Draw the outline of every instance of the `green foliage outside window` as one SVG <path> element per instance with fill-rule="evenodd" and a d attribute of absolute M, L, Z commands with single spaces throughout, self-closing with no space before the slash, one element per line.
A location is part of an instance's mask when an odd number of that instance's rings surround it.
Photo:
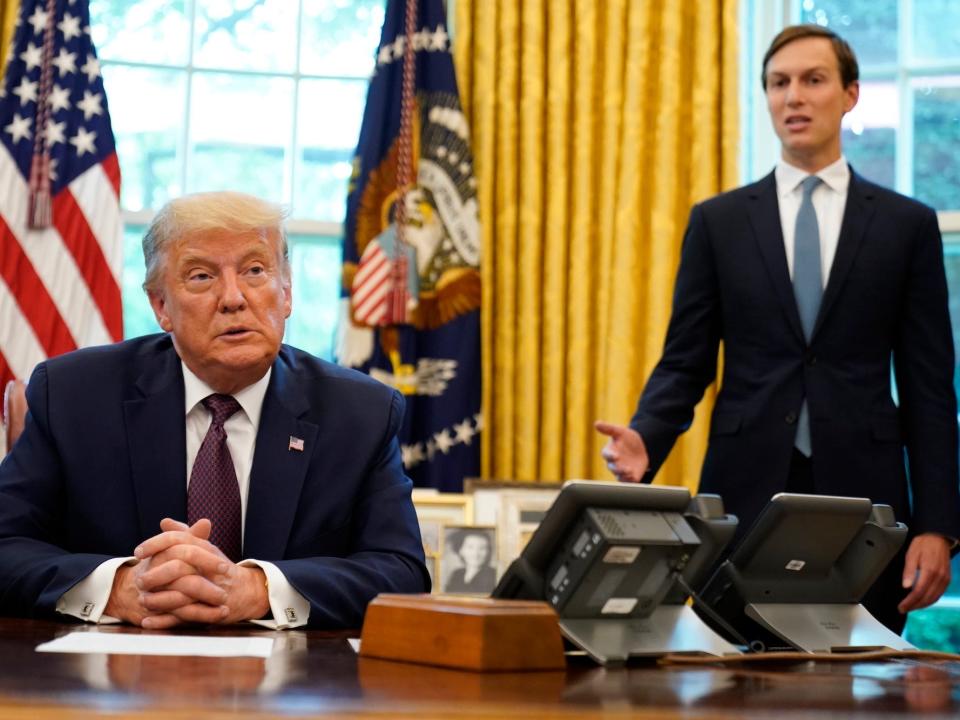
<path fill-rule="evenodd" d="M 914 90 L 914 195 L 939 209 L 951 209 L 960 207 L 960 162 L 957 157 L 960 146 L 960 87 L 946 87 L 929 78 Z M 952 78 L 951 82 L 960 83 L 960 78 Z"/>
<path fill-rule="evenodd" d="M 912 612 L 909 617 L 905 633 L 906 639 L 919 648 L 947 652 L 960 652 L 960 607 L 941 607 L 936 606 Z"/>

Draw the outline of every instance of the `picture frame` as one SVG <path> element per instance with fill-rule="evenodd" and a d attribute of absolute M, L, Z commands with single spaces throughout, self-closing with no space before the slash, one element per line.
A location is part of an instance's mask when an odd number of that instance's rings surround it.
<path fill-rule="evenodd" d="M 473 506 L 473 496 L 459 493 L 425 493 L 416 495 L 413 499 L 415 510 L 419 521 L 437 521 L 447 524 L 471 525 L 474 521 Z"/>
<path fill-rule="evenodd" d="M 503 574 L 511 562 L 518 557 L 563 486 L 564 482 L 524 482 L 515 480 L 468 478 L 464 481 L 465 488 L 474 497 L 474 523 L 481 525 L 489 524 L 498 527 L 498 553 L 499 573 Z"/>
<path fill-rule="evenodd" d="M 418 488 L 414 490 L 413 500 L 421 535 L 427 569 L 432 581 L 432 593 L 440 593 L 440 566 L 444 528 L 450 525 L 468 526 L 473 523 L 473 497 L 456 493 L 441 493 L 434 490 Z"/>
<path fill-rule="evenodd" d="M 500 492 L 496 524 L 499 530 L 498 545 L 498 556 L 501 574 L 511 562 L 519 556 L 523 548 L 537 528 L 549 508 L 553 503 L 560 491 L 560 487 L 542 488 L 533 487 L 529 489 L 505 489 Z"/>
<path fill-rule="evenodd" d="M 567 481 L 550 481 L 544 480 L 524 481 L 505 479 L 487 479 L 475 477 L 465 477 L 464 482 L 464 494 L 475 494 L 478 490 L 497 489 L 551 489 L 560 490 Z"/>
<path fill-rule="evenodd" d="M 444 525 L 442 529 L 442 548 L 439 560 L 439 588 L 441 593 L 448 594 L 486 596 L 490 594 L 496 586 L 499 576 L 497 556 L 497 527 L 488 525 Z"/>
<path fill-rule="evenodd" d="M 420 531 L 424 552 L 427 557 L 439 557 L 441 548 L 441 529 L 443 524 L 440 520 L 425 519 L 419 521 Z"/>
<path fill-rule="evenodd" d="M 438 594 L 440 590 L 438 579 L 439 562 L 440 558 L 439 554 L 432 556 L 427 556 L 425 559 L 425 563 L 431 582 L 431 594 Z"/>

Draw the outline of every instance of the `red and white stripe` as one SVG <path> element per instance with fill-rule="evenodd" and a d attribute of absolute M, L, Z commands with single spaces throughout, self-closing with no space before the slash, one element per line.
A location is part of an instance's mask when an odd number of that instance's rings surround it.
<path fill-rule="evenodd" d="M 371 242 L 364 251 L 359 263 L 352 287 L 351 301 L 354 321 L 363 325 L 376 326 L 386 324 L 389 296 L 392 283 L 392 262 L 377 242 Z"/>
<path fill-rule="evenodd" d="M 122 261 L 122 228 L 118 202 L 120 175 L 115 153 L 83 173 L 53 198 L 53 224 L 45 229 L 28 228 L 29 187 L 11 157 L 0 148 L 0 184 L 5 196 L 0 212 L 0 388 L 12 377 L 27 378 L 35 365 L 47 357 L 85 346 L 122 340 L 122 310 L 120 284 Z"/>

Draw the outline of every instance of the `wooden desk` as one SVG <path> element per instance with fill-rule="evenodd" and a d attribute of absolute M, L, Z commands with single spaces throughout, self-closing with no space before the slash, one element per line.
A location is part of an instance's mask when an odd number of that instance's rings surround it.
<path fill-rule="evenodd" d="M 573 659 L 565 672 L 481 675 L 356 657 L 344 636 L 313 632 L 264 633 L 278 642 L 272 658 L 208 658 L 35 653 L 35 645 L 84 626 L 0 618 L 0 719 L 39 720 L 101 716 L 151 718 L 225 717 L 240 712 L 246 717 L 334 716 L 444 718 L 541 718 L 554 717 L 713 718 L 834 716 L 839 717 L 954 717 L 960 716 L 960 663 L 939 664 L 913 661 L 848 664 L 806 663 L 711 667 L 658 667 L 649 663 L 606 671 L 583 659 Z M 142 632 L 129 627 L 108 632 Z M 231 632 L 258 633 L 250 628 Z"/>

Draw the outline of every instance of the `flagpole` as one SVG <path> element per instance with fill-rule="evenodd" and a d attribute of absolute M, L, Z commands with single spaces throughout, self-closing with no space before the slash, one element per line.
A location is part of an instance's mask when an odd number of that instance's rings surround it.
<path fill-rule="evenodd" d="M 33 229 L 42 229 L 50 226 L 52 222 L 52 204 L 50 174 L 50 154 L 46 134 L 50 111 L 48 100 L 52 85 L 53 63 L 54 27 L 56 15 L 56 0 L 46 0 L 46 25 L 44 29 L 42 62 L 35 118 L 34 145 L 29 178 L 29 227 Z"/>
<path fill-rule="evenodd" d="M 413 114 L 415 110 L 415 49 L 413 40 L 416 29 L 418 0 L 406 0 L 403 53 L 401 105 L 401 120 L 399 136 L 396 213 L 396 244 L 392 269 L 392 289 L 389 318 L 391 325 L 407 323 L 408 287 L 408 264 L 405 233 L 407 216 L 406 195 L 410 189 L 413 178 Z"/>

